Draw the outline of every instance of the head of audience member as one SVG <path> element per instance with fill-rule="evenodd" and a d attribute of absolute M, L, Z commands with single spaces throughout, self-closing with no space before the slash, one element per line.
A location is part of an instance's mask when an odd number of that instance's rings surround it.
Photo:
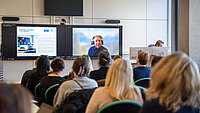
<path fill-rule="evenodd" d="M 65 64 L 62 58 L 58 58 L 54 59 L 51 63 L 51 67 L 53 71 L 53 72 L 57 73 L 61 73 L 65 67 Z"/>
<path fill-rule="evenodd" d="M 105 86 L 107 86 L 110 94 L 113 98 L 113 99 L 117 101 L 118 100 L 128 100 L 132 98 L 133 98 L 134 93 L 133 90 L 133 70 L 131 64 L 127 61 L 123 59 L 119 58 L 113 62 L 109 68 L 108 72 L 107 73 Z"/>
<path fill-rule="evenodd" d="M 115 60 L 119 58 L 121 58 L 121 56 L 120 55 L 116 55 L 114 58 L 114 60 Z"/>
<path fill-rule="evenodd" d="M 96 36 L 94 36 L 93 39 L 95 45 L 97 49 L 102 46 L 103 42 L 102 44 L 103 40 L 102 42 L 102 36 L 98 35 Z"/>
<path fill-rule="evenodd" d="M 147 66 L 150 67 L 151 67 L 151 65 L 152 61 L 155 56 L 156 55 L 150 55 L 149 59 L 147 63 Z"/>
<path fill-rule="evenodd" d="M 47 55 L 42 55 L 38 57 L 35 63 L 37 72 L 41 75 L 47 75 L 47 74 L 50 70 L 50 63 L 49 59 Z"/>
<path fill-rule="evenodd" d="M 154 57 L 151 63 L 151 67 L 155 66 L 155 64 L 156 64 L 164 57 L 160 56 L 154 56 Z"/>
<path fill-rule="evenodd" d="M 162 40 L 158 40 L 155 45 L 155 47 L 163 47 L 164 42 Z"/>
<path fill-rule="evenodd" d="M 104 50 L 100 52 L 98 58 L 99 62 L 98 60 L 99 67 L 109 67 L 111 59 L 111 55 L 110 54 L 107 50 Z"/>
<path fill-rule="evenodd" d="M 31 113 L 31 100 L 33 99 L 31 93 L 24 87 L 20 85 L 13 84 L 9 84 L 5 83 L 1 82 L 3 83 L 0 83 L 0 112 L 3 113 Z"/>
<path fill-rule="evenodd" d="M 91 59 L 89 55 L 84 54 L 83 56 L 82 54 L 82 58 L 85 58 L 88 62 L 89 70 L 89 74 L 92 70 L 93 72 L 93 67 Z"/>
<path fill-rule="evenodd" d="M 146 52 L 141 52 L 139 53 L 138 54 L 137 61 L 136 61 L 138 65 L 146 65 L 148 61 L 148 53 Z"/>
<path fill-rule="evenodd" d="M 199 70 L 197 64 L 190 58 L 184 53 L 175 53 L 161 59 L 157 64 L 153 67 L 151 75 L 151 80 L 150 87 L 151 88 L 147 89 L 146 96 L 147 94 L 147 100 L 152 100 L 150 99 L 158 98 L 159 100 L 159 104 L 162 106 L 166 107 L 167 110 L 171 110 L 175 112 L 182 106 L 187 106 L 187 105 L 199 108 L 200 104 L 200 97 L 199 99 L 200 93 L 199 94 L 200 88 L 200 79 Z"/>
<path fill-rule="evenodd" d="M 89 72 L 89 67 L 87 59 L 85 58 L 79 57 L 81 58 L 76 58 L 73 64 L 72 69 L 75 74 L 75 75 L 80 76 L 87 76 Z"/>

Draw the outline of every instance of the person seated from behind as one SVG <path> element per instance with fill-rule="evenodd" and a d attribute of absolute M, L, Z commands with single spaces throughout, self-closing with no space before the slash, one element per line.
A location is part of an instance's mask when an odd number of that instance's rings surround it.
<path fill-rule="evenodd" d="M 119 59 L 117 58 L 121 58 L 121 56 L 120 55 L 116 55 L 115 57 L 114 55 L 114 60 Z"/>
<path fill-rule="evenodd" d="M 163 47 L 164 42 L 162 40 L 158 40 L 155 45 L 155 46 L 152 47 Z"/>
<path fill-rule="evenodd" d="M 135 101 L 141 104 L 143 104 L 143 100 L 142 95 L 140 88 L 133 84 L 133 73 L 131 64 L 127 61 L 123 59 L 119 58 L 113 62 L 110 67 L 107 74 L 105 86 L 100 88 L 97 88 L 93 94 L 86 109 L 86 113 L 97 113 L 99 109 L 106 105 L 116 101 L 126 100 L 130 100 Z"/>
<path fill-rule="evenodd" d="M 33 97 L 29 91 L 27 89 L 20 85 L 13 84 L 9 84 L 1 82 L 0 85 L 0 113 L 31 113 L 32 108 L 31 107 L 31 103 L 32 105 L 31 101 L 33 98 Z"/>
<path fill-rule="evenodd" d="M 151 67 L 152 62 L 153 58 L 157 55 L 150 55 L 149 59 L 147 63 L 147 66 L 150 67 Z"/>
<path fill-rule="evenodd" d="M 98 64 L 100 68 L 97 70 L 91 71 L 90 74 L 90 78 L 91 78 L 97 81 L 98 80 L 107 78 L 106 77 L 106 75 L 110 65 L 111 58 L 110 53 L 106 50 L 104 50 L 100 52 L 98 58 Z"/>
<path fill-rule="evenodd" d="M 69 95 L 71 93 L 75 91 L 76 91 L 84 89 L 90 89 L 94 88 L 98 86 L 96 81 L 87 77 L 87 75 L 89 71 L 88 60 L 85 58 L 83 58 L 79 57 L 81 58 L 76 58 L 73 64 L 72 68 L 74 75 L 74 76 L 73 80 L 69 80 L 62 83 L 55 95 L 54 98 L 53 104 L 54 108 L 56 108 L 60 106 L 65 100 Z"/>
<path fill-rule="evenodd" d="M 157 44 L 151 44 L 147 47 L 163 47 L 164 42 L 161 40 L 159 40 L 155 43 Z"/>
<path fill-rule="evenodd" d="M 47 76 L 50 69 L 49 70 L 50 64 L 50 62 L 48 56 L 44 55 L 41 55 L 41 56 L 37 58 L 36 65 L 36 72 L 33 72 L 28 78 L 28 82 L 27 80 L 26 86 L 32 93 L 34 96 L 35 86 L 39 83 L 40 83 L 41 78 L 44 78 L 42 77 Z"/>
<path fill-rule="evenodd" d="M 138 55 L 137 59 L 136 63 L 137 61 L 137 66 L 133 68 L 134 81 L 137 81 L 138 79 L 145 78 L 149 78 L 150 76 L 151 69 L 148 67 L 146 65 L 148 61 L 148 53 L 144 52 L 140 52 Z"/>
<path fill-rule="evenodd" d="M 157 64 L 153 67 L 151 75 L 151 84 L 149 88 L 147 89 L 146 93 L 146 97 L 147 101 L 144 104 L 140 113 L 195 113 L 194 107 L 195 108 L 199 108 L 200 106 L 200 98 L 199 100 L 200 95 L 199 90 L 200 92 L 200 79 L 199 70 L 197 64 L 190 58 L 185 54 L 183 53 L 175 53 L 161 59 Z"/>
<path fill-rule="evenodd" d="M 85 55 L 80 56 L 83 58 L 84 58 L 88 61 L 89 71 L 87 75 L 89 77 L 90 72 L 94 70 L 93 69 L 92 62 L 89 56 L 84 54 Z M 74 74 L 73 71 L 71 71 L 68 76 L 67 79 L 68 80 L 72 80 L 74 78 Z"/>
<path fill-rule="evenodd" d="M 156 64 L 164 57 L 160 56 L 154 56 L 154 57 L 151 63 L 151 67 L 155 66 L 155 64 Z"/>
<path fill-rule="evenodd" d="M 21 81 L 21 85 L 25 86 L 26 87 L 28 80 L 30 76 L 31 74 L 32 76 L 32 74 L 37 72 L 37 69 L 35 68 L 31 69 L 33 70 L 29 70 L 25 71 L 22 77 Z M 36 60 L 35 65 L 37 68 L 37 62 Z"/>
<path fill-rule="evenodd" d="M 41 94 L 44 101 L 44 99 L 45 93 L 48 88 L 53 85 L 58 83 L 60 84 L 66 80 L 67 79 L 62 78 L 60 75 L 62 72 L 65 66 L 63 59 L 59 58 L 54 59 L 51 63 L 51 67 L 53 71 L 52 72 L 48 74 L 48 76 L 43 77 L 40 81 Z"/>

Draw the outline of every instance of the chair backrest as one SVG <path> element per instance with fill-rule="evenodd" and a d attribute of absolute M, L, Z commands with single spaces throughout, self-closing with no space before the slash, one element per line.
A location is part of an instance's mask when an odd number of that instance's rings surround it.
<path fill-rule="evenodd" d="M 49 87 L 45 92 L 45 102 L 50 105 L 53 105 L 53 102 L 54 96 L 60 86 L 60 84 L 58 83 L 56 84 L 55 84 Z"/>
<path fill-rule="evenodd" d="M 140 79 L 136 81 L 135 80 L 135 85 L 145 87 L 143 88 L 148 88 L 150 84 L 150 78 L 144 78 Z"/>
<path fill-rule="evenodd" d="M 37 100 L 41 94 L 39 90 L 40 84 L 39 82 L 35 87 L 34 91 L 35 99 Z M 39 95 L 39 93 L 40 93 L 40 94 Z"/>
<path fill-rule="evenodd" d="M 142 107 L 142 105 L 137 102 L 126 100 L 122 100 L 124 101 L 117 101 L 107 105 L 101 108 L 98 112 L 99 113 L 139 113 L 139 112 Z"/>

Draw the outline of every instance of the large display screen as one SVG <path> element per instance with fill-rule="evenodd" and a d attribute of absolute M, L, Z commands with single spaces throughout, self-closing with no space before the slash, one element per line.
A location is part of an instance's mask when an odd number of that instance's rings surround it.
<path fill-rule="evenodd" d="M 116 55 L 122 55 L 122 26 L 116 26 L 94 25 L 56 25 L 34 24 L 21 24 L 3 23 L 2 26 L 2 60 L 35 60 L 38 56 L 43 55 L 48 55 L 50 59 L 54 59 L 56 57 L 60 57 L 64 59 L 74 59 L 84 54 L 87 54 L 95 59 L 101 51 L 105 49 L 109 51 L 112 57 Z"/>
<path fill-rule="evenodd" d="M 110 53 L 110 54 L 114 56 L 114 55 L 118 55 L 122 52 L 120 51 L 121 47 L 121 27 L 73 27 L 72 30 L 73 49 L 73 56 L 80 56 L 84 54 L 86 54 L 93 57 L 97 57 L 99 55 L 97 54 L 93 56 L 89 53 L 95 51 L 95 49 L 97 45 L 95 41 L 96 41 L 96 38 L 94 37 L 100 37 L 100 45 L 98 45 L 103 47 L 101 48 L 107 49 Z M 88 50 L 91 48 L 95 48 L 90 51 Z M 100 52 L 99 50 L 98 52 Z"/>
<path fill-rule="evenodd" d="M 57 39 L 56 34 L 57 30 L 56 27 L 33 27 L 17 26 L 17 57 L 34 56 L 46 55 L 51 56 L 57 56 Z"/>

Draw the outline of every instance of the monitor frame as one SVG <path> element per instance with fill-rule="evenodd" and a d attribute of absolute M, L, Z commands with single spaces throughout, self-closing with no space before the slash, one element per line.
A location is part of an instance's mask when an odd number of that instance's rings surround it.
<path fill-rule="evenodd" d="M 82 55 L 74 56 L 73 53 L 73 28 L 115 28 L 119 29 L 119 55 L 123 56 L 122 55 L 122 31 L 123 27 L 118 25 L 113 26 L 109 25 L 71 25 L 70 28 L 70 34 L 69 32 L 70 37 L 72 37 L 71 41 L 70 39 L 71 46 L 70 44 L 71 48 L 71 52 L 70 50 L 71 54 L 71 55 L 74 59 L 81 56 Z M 98 59 L 98 57 L 91 57 L 91 59 Z M 117 55 L 112 55 L 111 53 L 111 56 L 112 58 Z"/>

